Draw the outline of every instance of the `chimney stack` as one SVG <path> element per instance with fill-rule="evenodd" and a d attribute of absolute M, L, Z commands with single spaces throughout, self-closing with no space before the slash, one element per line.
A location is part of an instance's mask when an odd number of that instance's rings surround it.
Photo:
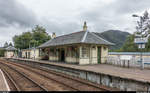
<path fill-rule="evenodd" d="M 86 21 L 84 22 L 83 31 L 87 31 L 87 28 Z"/>
<path fill-rule="evenodd" d="M 56 35 L 54 31 L 52 34 L 52 39 L 56 38 Z"/>

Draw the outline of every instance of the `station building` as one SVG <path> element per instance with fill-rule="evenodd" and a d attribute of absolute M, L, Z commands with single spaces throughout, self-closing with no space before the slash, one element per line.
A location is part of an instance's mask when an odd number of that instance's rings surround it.
<path fill-rule="evenodd" d="M 22 54 L 22 58 L 33 59 L 39 59 L 39 49 L 35 48 L 29 48 L 27 49 L 22 49 L 21 52 Z"/>
<path fill-rule="evenodd" d="M 104 63 L 106 62 L 106 58 L 108 55 L 108 48 L 110 45 L 114 45 L 114 44 L 110 42 L 103 39 L 94 33 L 87 30 L 86 22 L 85 22 L 83 27 L 83 31 L 76 32 L 69 34 L 64 35 L 56 37 L 55 33 L 53 33 L 52 38 L 52 39 L 43 44 L 38 47 L 40 50 L 40 58 L 43 59 L 53 61 L 69 63 L 80 64 L 80 65 L 87 64 L 97 64 Z"/>
<path fill-rule="evenodd" d="M 10 58 L 17 57 L 17 49 L 16 48 L 12 46 L 8 46 L 8 47 L 3 50 L 5 50 L 4 55 L 6 58 Z"/>

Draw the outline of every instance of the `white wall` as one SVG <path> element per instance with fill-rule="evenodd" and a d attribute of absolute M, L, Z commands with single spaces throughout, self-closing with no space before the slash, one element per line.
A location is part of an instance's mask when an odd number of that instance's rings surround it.
<path fill-rule="evenodd" d="M 79 63 L 79 58 L 71 57 L 66 57 L 65 60 L 67 63 Z"/>
<path fill-rule="evenodd" d="M 33 49 L 30 51 L 30 57 L 31 57 L 31 59 L 34 59 L 34 56 L 35 56 L 35 59 L 39 59 L 39 49 L 35 49 L 35 51 L 34 51 L 34 49 Z M 34 53 L 35 52 L 35 53 Z"/>
<path fill-rule="evenodd" d="M 27 53 L 27 58 L 28 56 L 28 52 L 30 52 L 30 58 L 33 59 L 34 59 L 34 55 L 35 57 L 35 59 L 40 59 L 39 54 L 39 49 L 35 49 L 35 53 L 34 54 L 34 49 L 30 49 L 32 50 L 22 50 L 22 57 L 25 58 L 26 56 L 26 51 Z"/>
<path fill-rule="evenodd" d="M 14 51 L 5 51 L 5 56 L 6 58 L 10 58 L 15 57 L 15 55 Z"/>
<path fill-rule="evenodd" d="M 90 50 L 91 48 L 90 59 L 91 59 L 90 62 L 91 60 L 90 64 L 97 64 L 98 63 L 97 54 L 97 46 L 94 47 L 96 48 L 92 48 L 91 46 Z"/>
<path fill-rule="evenodd" d="M 85 59 L 81 58 L 79 60 L 79 64 L 82 65 L 89 64 L 89 59 Z"/>
<path fill-rule="evenodd" d="M 108 55 L 108 47 L 106 46 L 102 46 L 101 49 L 101 63 L 106 63 Z M 104 47 L 105 47 L 105 48 L 104 49 Z"/>
<path fill-rule="evenodd" d="M 54 61 L 59 61 L 59 57 L 57 56 L 49 56 L 49 60 Z"/>
<path fill-rule="evenodd" d="M 89 47 L 89 57 L 85 58 L 82 58 L 81 54 L 82 55 L 82 46 L 85 46 L 87 45 L 83 45 L 81 46 L 80 47 L 80 60 L 79 61 L 81 65 L 84 64 L 98 64 L 98 46 L 96 46 L 96 44 L 94 49 L 94 45 L 91 46 L 87 46 L 88 47 Z M 108 55 L 108 46 L 101 46 L 101 63 L 106 63 Z"/>

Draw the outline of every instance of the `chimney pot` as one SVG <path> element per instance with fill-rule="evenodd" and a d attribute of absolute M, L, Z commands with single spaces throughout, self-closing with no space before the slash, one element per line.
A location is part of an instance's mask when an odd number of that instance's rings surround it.
<path fill-rule="evenodd" d="M 56 38 L 56 35 L 54 31 L 52 34 L 52 38 Z"/>
<path fill-rule="evenodd" d="M 87 28 L 86 21 L 84 22 L 83 31 L 87 31 Z"/>

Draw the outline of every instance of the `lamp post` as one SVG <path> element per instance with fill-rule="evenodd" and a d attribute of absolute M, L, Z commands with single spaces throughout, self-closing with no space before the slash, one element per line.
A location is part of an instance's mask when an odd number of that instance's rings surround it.
<path fill-rule="evenodd" d="M 134 43 L 138 44 L 138 48 L 140 49 L 140 59 L 141 65 L 141 69 L 144 69 L 144 65 L 142 55 L 142 48 L 145 48 L 145 43 L 147 42 L 144 42 L 144 38 L 143 35 L 137 35 L 135 32 L 135 36 L 136 36 L 134 40 Z M 133 14 L 132 17 L 140 17 L 142 19 L 144 17 L 140 16 L 139 16 L 135 14 Z M 142 28 L 139 29 L 139 28 L 136 29 L 141 31 L 139 32 L 143 32 Z M 139 24 L 138 20 L 137 23 Z"/>
<path fill-rule="evenodd" d="M 35 59 L 35 41 L 34 43 L 34 61 Z"/>
<path fill-rule="evenodd" d="M 137 21 L 138 26 L 136 27 L 137 31 L 137 33 L 135 33 L 135 36 L 134 43 L 138 44 L 138 48 L 141 49 L 141 50 L 140 53 L 141 51 L 140 60 L 141 64 L 141 68 L 144 69 L 144 63 L 142 58 L 142 49 L 145 48 L 145 45 L 148 41 L 149 36 L 150 36 L 149 32 L 150 28 L 149 29 L 150 22 L 149 18 L 148 13 L 146 10 L 143 17 L 141 16 L 139 16 L 135 14 L 132 15 L 132 17 L 139 17 L 140 19 L 140 21 Z"/>

